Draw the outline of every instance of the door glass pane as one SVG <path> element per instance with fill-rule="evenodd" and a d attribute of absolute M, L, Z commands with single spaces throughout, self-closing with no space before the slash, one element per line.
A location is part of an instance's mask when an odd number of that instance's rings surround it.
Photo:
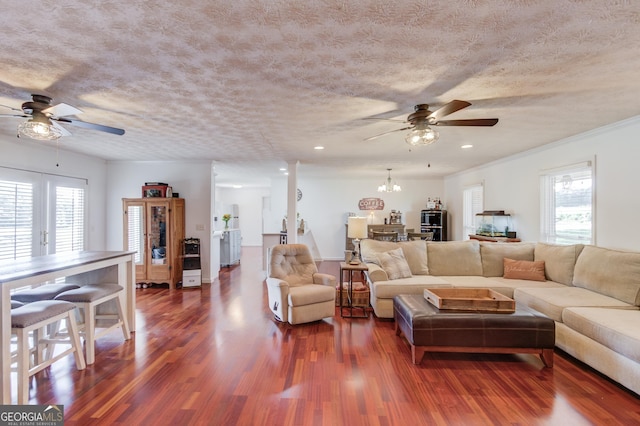
<path fill-rule="evenodd" d="M 33 242 L 33 184 L 25 182 L 0 181 L 0 259 L 15 259 L 31 257 L 33 254 Z"/>
<path fill-rule="evenodd" d="M 167 206 L 151 206 L 151 215 L 149 227 L 151 248 L 152 252 L 152 264 L 166 264 L 166 232 Z"/>
<path fill-rule="evenodd" d="M 136 205 L 128 206 L 127 214 L 128 222 L 128 251 L 137 251 L 134 256 L 135 264 L 144 264 L 144 217 L 143 213 L 144 211 L 143 206 Z"/>
<path fill-rule="evenodd" d="M 55 189 L 56 193 L 55 210 L 55 252 L 59 253 L 63 252 L 84 250 L 84 231 L 85 227 L 84 216 L 85 209 L 84 208 L 84 189 L 80 188 L 57 186 Z"/>

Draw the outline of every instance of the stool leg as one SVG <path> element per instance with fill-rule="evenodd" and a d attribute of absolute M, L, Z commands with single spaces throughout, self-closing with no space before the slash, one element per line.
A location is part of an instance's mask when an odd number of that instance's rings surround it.
<path fill-rule="evenodd" d="M 86 361 L 87 365 L 92 365 L 95 361 L 95 320 L 96 322 L 95 313 L 95 306 L 89 303 L 85 303 L 87 304 L 83 304 L 84 318 L 85 349 L 86 351 Z"/>
<path fill-rule="evenodd" d="M 121 329 L 125 340 L 129 340 L 131 337 L 129 328 L 127 318 L 125 315 L 120 298 L 120 297 L 115 298 L 116 302 L 119 318 L 120 316 L 121 324 Z"/>
<path fill-rule="evenodd" d="M 74 315 L 75 315 L 75 311 L 69 311 L 69 315 L 67 321 L 67 326 L 72 347 L 74 348 L 74 355 L 76 366 L 78 370 L 82 370 L 86 368 L 85 360 L 82 352 L 82 348 L 79 337 L 78 329 Z"/>
<path fill-rule="evenodd" d="M 30 364 L 29 360 L 30 356 L 29 343 L 29 332 L 24 329 L 19 329 L 16 331 L 17 339 L 18 354 L 17 363 L 17 388 L 18 394 L 17 398 L 18 404 L 23 405 L 28 403 L 29 397 L 29 372 Z"/>

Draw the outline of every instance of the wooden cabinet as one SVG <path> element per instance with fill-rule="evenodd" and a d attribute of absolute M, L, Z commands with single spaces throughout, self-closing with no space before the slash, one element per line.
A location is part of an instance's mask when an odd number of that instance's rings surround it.
<path fill-rule="evenodd" d="M 150 198 L 135 198 L 123 199 L 124 233 L 124 250 L 136 251 L 135 260 L 136 284 L 168 284 L 171 289 L 175 289 L 177 284 L 182 278 L 182 242 L 184 238 L 185 218 L 185 201 L 181 198 Z"/>
<path fill-rule="evenodd" d="M 240 229 L 224 230 L 221 242 L 221 251 L 220 258 L 221 266 L 229 266 L 235 264 L 240 263 L 241 247 L 241 236 Z"/>

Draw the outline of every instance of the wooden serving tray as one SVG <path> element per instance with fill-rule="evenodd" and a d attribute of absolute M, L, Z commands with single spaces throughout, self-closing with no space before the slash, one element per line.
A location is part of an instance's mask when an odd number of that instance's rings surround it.
<path fill-rule="evenodd" d="M 479 312 L 487 312 L 510 313 L 515 312 L 515 301 L 499 293 L 487 288 L 434 288 L 424 290 L 424 298 L 433 305 L 439 309 L 446 310 L 453 310 Z"/>

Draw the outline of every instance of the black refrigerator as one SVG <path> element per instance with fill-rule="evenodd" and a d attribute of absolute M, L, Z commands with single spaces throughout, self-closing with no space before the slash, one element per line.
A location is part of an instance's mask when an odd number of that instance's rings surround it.
<path fill-rule="evenodd" d="M 421 210 L 421 233 L 429 232 L 433 232 L 433 241 L 447 241 L 448 232 L 447 225 L 447 210 Z"/>

